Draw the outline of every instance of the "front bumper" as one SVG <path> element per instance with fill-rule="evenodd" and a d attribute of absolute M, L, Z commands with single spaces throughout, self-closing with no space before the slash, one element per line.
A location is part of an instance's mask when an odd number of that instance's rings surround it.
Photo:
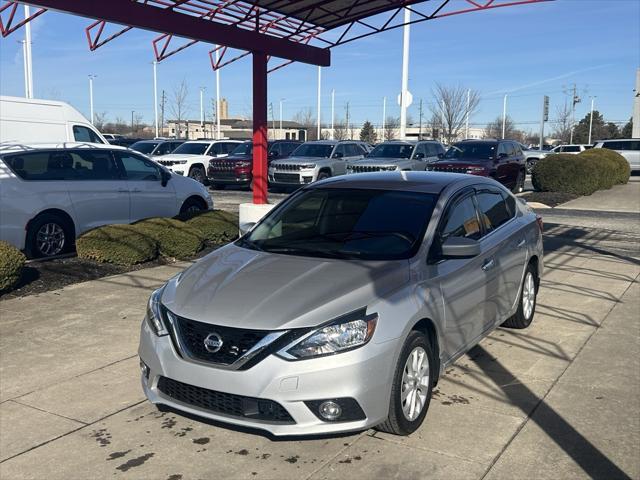
<path fill-rule="evenodd" d="M 220 172 L 208 170 L 207 176 L 210 183 L 218 184 L 223 185 L 247 185 L 251 183 L 252 177 L 251 173 L 243 174 L 237 174 L 226 172 Z"/>
<path fill-rule="evenodd" d="M 272 169 L 268 169 L 268 181 L 269 185 L 286 187 L 287 186 L 298 186 L 312 183 L 317 177 L 317 172 L 315 169 L 311 169 L 295 171 L 280 171 Z"/>
<path fill-rule="evenodd" d="M 157 337 L 144 321 L 142 325 L 139 352 L 140 358 L 148 368 L 148 372 L 142 374 L 142 386 L 145 394 L 152 403 L 168 405 L 173 408 L 203 417 L 240 426 L 265 430 L 274 435 L 306 435 L 363 430 L 374 426 L 385 420 L 388 414 L 390 388 L 397 342 L 393 341 L 377 344 L 372 342 L 358 349 L 336 355 L 300 361 L 287 361 L 272 354 L 248 370 L 227 370 L 185 360 L 178 355 L 169 336 Z M 292 422 L 277 422 L 237 415 L 228 415 L 214 412 L 190 402 L 180 401 L 162 392 L 157 386 L 162 376 L 190 386 L 228 394 L 275 402 L 284 408 L 291 418 Z M 365 415 L 365 420 L 342 422 L 329 422 L 320 420 L 304 401 L 333 399 L 337 398 L 352 398 L 358 403 Z"/>

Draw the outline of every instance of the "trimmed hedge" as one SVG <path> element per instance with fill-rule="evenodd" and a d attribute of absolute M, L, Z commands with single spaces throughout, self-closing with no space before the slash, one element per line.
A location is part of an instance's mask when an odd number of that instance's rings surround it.
<path fill-rule="evenodd" d="M 532 182 L 535 189 L 539 191 L 564 192 L 579 195 L 590 195 L 598 190 L 608 189 L 617 184 L 626 183 L 630 174 L 628 162 L 621 156 L 615 152 L 604 149 L 591 149 L 577 155 L 563 154 L 556 154 L 550 155 L 538 161 L 532 170 Z"/>
<path fill-rule="evenodd" d="M 201 250 L 204 244 L 205 237 L 199 229 L 187 223 L 176 219 L 162 218 L 151 218 L 134 224 L 133 227 L 143 234 L 155 240 L 158 244 L 159 252 L 162 256 L 180 259 L 186 259 L 191 257 Z"/>
<path fill-rule="evenodd" d="M 19 280 L 27 257 L 15 247 L 4 241 L 0 241 L 0 291 L 10 290 Z"/>
<path fill-rule="evenodd" d="M 120 225 L 116 224 L 99 227 L 84 234 L 76 240 L 76 248 L 78 257 L 94 260 L 101 262 L 128 266 L 152 260 L 157 257 L 158 249 L 158 241 L 131 225 Z"/>
<path fill-rule="evenodd" d="M 238 237 L 238 216 L 226 211 L 219 210 L 215 210 L 196 215 L 186 220 L 186 223 L 200 230 L 203 234 L 206 240 L 215 244 L 222 244 L 230 242 Z"/>

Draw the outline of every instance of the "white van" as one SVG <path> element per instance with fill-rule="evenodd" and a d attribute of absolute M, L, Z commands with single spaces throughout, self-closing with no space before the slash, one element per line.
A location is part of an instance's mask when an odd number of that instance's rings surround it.
<path fill-rule="evenodd" d="M 108 143 L 93 125 L 79 112 L 67 103 L 56 101 L 5 96 L 0 96 L 0 143 L 16 143 L 27 144 L 38 143 L 77 142 L 106 144 Z"/>

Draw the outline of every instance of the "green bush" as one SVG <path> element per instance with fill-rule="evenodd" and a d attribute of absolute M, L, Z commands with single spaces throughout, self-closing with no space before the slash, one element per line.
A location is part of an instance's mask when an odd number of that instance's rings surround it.
<path fill-rule="evenodd" d="M 207 241 L 217 244 L 223 244 L 231 241 L 238 237 L 238 215 L 220 210 L 213 210 L 193 216 L 187 220 L 188 224 L 200 230 Z"/>
<path fill-rule="evenodd" d="M 151 218 L 137 223 L 132 226 L 141 233 L 153 239 L 157 242 L 160 254 L 166 257 L 170 257 L 180 259 L 186 259 L 191 257 L 202 249 L 205 237 L 199 229 L 187 223 L 176 219 L 164 218 Z"/>
<path fill-rule="evenodd" d="M 26 258 L 22 252 L 13 246 L 6 242 L 0 240 L 0 291 L 10 290 L 19 281 Z"/>
<path fill-rule="evenodd" d="M 76 240 L 76 248 L 78 257 L 95 260 L 101 262 L 128 266 L 156 259 L 158 252 L 158 245 L 155 239 L 141 232 L 132 225 L 116 225 L 99 227 L 84 234 Z"/>
<path fill-rule="evenodd" d="M 611 180 L 615 186 L 615 184 L 626 184 L 630 177 L 631 171 L 629 163 L 624 157 L 615 151 L 603 148 L 593 148 L 579 153 L 578 157 L 585 158 L 594 158 L 600 161 L 608 164 L 608 171 L 612 178 L 605 181 L 605 185 Z M 603 188 L 611 188 L 606 186 Z"/>
<path fill-rule="evenodd" d="M 532 182 L 535 189 L 539 191 L 564 192 L 579 195 L 590 195 L 598 190 L 610 188 L 614 185 L 627 182 L 630 174 L 628 164 L 625 159 L 615 152 L 607 151 L 613 153 L 616 157 L 605 152 L 605 149 L 596 149 L 586 151 L 578 155 L 562 154 L 556 154 L 550 155 L 538 161 L 532 170 Z M 624 166 L 620 160 L 624 161 Z"/>

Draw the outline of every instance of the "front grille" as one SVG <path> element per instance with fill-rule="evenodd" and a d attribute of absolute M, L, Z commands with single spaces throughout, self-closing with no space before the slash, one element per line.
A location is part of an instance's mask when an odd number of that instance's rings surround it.
<path fill-rule="evenodd" d="M 351 168 L 354 173 L 378 172 L 381 171 L 392 171 L 397 168 L 394 166 L 385 166 L 363 165 L 352 165 Z"/>
<path fill-rule="evenodd" d="M 467 173 L 468 168 L 466 167 L 462 167 L 442 166 L 432 165 L 428 167 L 430 171 L 450 172 L 455 173 Z"/>
<path fill-rule="evenodd" d="M 263 330 L 252 330 L 237 328 L 218 326 L 192 320 L 176 316 L 175 320 L 178 343 L 189 357 L 200 361 L 225 365 L 231 365 L 246 353 L 271 332 Z M 205 347 L 205 339 L 212 333 L 217 334 L 222 341 L 222 346 L 218 352 L 210 352 Z"/>
<path fill-rule="evenodd" d="M 178 162 L 173 161 L 169 160 L 158 160 L 158 163 L 165 166 L 171 166 L 178 163 Z"/>
<path fill-rule="evenodd" d="M 234 181 L 238 180 L 238 176 L 232 171 L 231 172 L 227 172 L 215 171 L 209 170 L 209 176 L 215 180 L 222 180 L 229 181 L 233 180 Z"/>
<path fill-rule="evenodd" d="M 301 165 L 297 164 L 278 164 L 275 168 L 279 171 L 300 171 L 301 169 Z"/>
<path fill-rule="evenodd" d="M 235 164 L 231 162 L 210 162 L 209 165 L 211 169 L 216 172 L 231 172 L 235 169 Z"/>
<path fill-rule="evenodd" d="M 234 417 L 261 420 L 273 423 L 294 424 L 295 422 L 288 412 L 279 403 L 269 400 L 215 391 L 187 384 L 165 377 L 159 377 L 157 388 L 165 395 L 179 402 L 215 413 Z"/>
<path fill-rule="evenodd" d="M 284 183 L 300 183 L 300 178 L 299 174 L 281 173 L 276 172 L 275 174 L 274 172 L 274 178 L 275 182 Z"/>

